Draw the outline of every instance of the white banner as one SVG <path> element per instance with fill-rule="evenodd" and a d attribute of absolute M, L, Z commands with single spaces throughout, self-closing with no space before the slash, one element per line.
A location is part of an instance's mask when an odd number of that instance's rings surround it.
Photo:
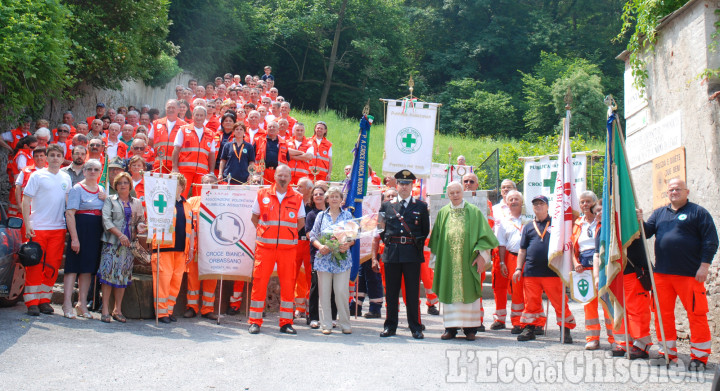
<path fill-rule="evenodd" d="M 437 108 L 437 104 L 431 103 L 415 103 L 414 107 L 403 106 L 403 101 L 389 100 L 387 107 L 385 142 L 385 153 L 382 170 L 384 175 L 393 175 L 399 171 L 405 169 L 410 170 L 417 178 L 429 178 L 431 174 L 433 148 Z"/>
<path fill-rule="evenodd" d="M 526 217 L 530 219 L 534 218 L 532 206 L 532 200 L 535 196 L 542 195 L 548 196 L 549 204 L 549 211 L 554 210 L 554 193 L 559 164 L 557 160 L 550 160 L 547 156 L 535 161 L 526 160 L 524 168 L 524 192 Z M 586 190 L 586 172 L 587 158 L 585 154 L 578 153 L 572 158 L 575 193 L 579 195 Z"/>
<path fill-rule="evenodd" d="M 224 279 L 249 281 L 252 277 L 256 232 L 251 220 L 253 203 L 256 197 L 259 186 L 234 185 L 203 185 L 199 213 L 198 242 L 198 268 L 200 279 L 218 279 L 222 275 Z"/>
<path fill-rule="evenodd" d="M 380 208 L 382 200 L 382 192 L 379 190 L 375 191 L 368 191 L 363 200 L 362 208 L 363 216 L 366 216 L 378 212 Z M 374 238 L 370 237 L 364 237 L 360 239 L 360 264 L 370 259 L 372 254 L 372 242 Z"/>
<path fill-rule="evenodd" d="M 570 272 L 572 289 L 571 294 L 572 299 L 582 304 L 586 304 L 593 300 L 596 296 L 595 285 L 593 281 L 592 270 L 586 270 L 579 273 L 574 271 Z"/>
<path fill-rule="evenodd" d="M 144 172 L 144 179 L 145 193 L 148 228 L 148 240 L 152 240 L 153 232 L 159 232 L 170 233 L 174 229 L 173 224 L 173 219 L 175 211 L 175 203 L 177 191 L 177 178 L 168 174 L 163 174 Z"/>
<path fill-rule="evenodd" d="M 443 194 L 446 183 L 454 181 L 462 182 L 462 177 L 464 174 L 474 172 L 474 166 L 463 166 L 453 165 L 451 174 L 449 178 L 447 174 L 449 165 L 441 163 L 432 163 L 431 168 L 431 173 L 429 179 L 428 178 L 427 194 Z"/>

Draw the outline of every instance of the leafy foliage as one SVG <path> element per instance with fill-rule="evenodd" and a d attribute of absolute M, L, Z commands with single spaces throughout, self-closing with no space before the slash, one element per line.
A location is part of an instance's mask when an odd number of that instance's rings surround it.
<path fill-rule="evenodd" d="M 72 78 L 67 75 L 70 56 L 66 48 L 71 44 L 65 32 L 69 10 L 56 2 L 33 2 L 25 0 L 5 0 L 0 7 L 0 18 L 3 22 L 0 28 L 0 113 L 3 117 L 12 116 L 16 117 L 25 110 L 33 111 L 42 106 L 47 97 L 57 97 L 72 82 Z"/>
<path fill-rule="evenodd" d="M 448 108 L 444 123 L 440 130 L 445 133 L 460 133 L 469 136 L 477 136 L 499 134 L 510 136 L 515 135 L 516 115 L 516 109 L 512 104 L 510 95 L 502 91 L 495 93 L 483 89 L 483 83 L 468 78 L 457 81 L 448 82 L 448 90 L 454 92 L 444 94 L 442 100 L 448 102 Z"/>

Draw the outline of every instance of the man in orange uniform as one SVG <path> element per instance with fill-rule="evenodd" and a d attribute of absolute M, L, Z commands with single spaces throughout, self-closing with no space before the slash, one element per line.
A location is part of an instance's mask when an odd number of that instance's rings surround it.
<path fill-rule="evenodd" d="M 491 330 L 499 330 L 505 328 L 505 321 L 507 313 L 507 297 L 508 289 L 511 284 L 510 280 L 511 276 L 507 270 L 504 274 L 501 269 L 499 248 L 491 251 L 492 261 L 491 281 L 496 305 L 496 309 L 493 315 L 494 323 L 490 326 Z M 509 218 L 510 212 L 507 202 L 507 195 L 512 190 L 516 190 L 516 185 L 511 179 L 506 179 L 501 182 L 500 194 L 501 196 L 500 203 L 493 205 L 488 217 L 490 225 L 495 229 L 503 219 Z M 467 187 L 467 177 L 474 181 L 475 191 L 479 186 L 479 182 L 477 176 L 471 173 L 462 177 Z M 508 270 L 513 271 L 514 267 Z M 462 156 L 458 156 L 459 161 Z M 517 255 L 517 248 L 515 251 Z M 521 287 L 523 285 L 517 284 Z"/>
<path fill-rule="evenodd" d="M 325 122 L 319 121 L 315 126 L 314 131 L 314 135 L 311 141 L 311 148 L 308 149 L 308 153 L 313 154 L 313 158 L 310 162 L 310 176 L 313 181 L 324 180 L 329 180 L 332 169 L 332 145 L 327 138 L 327 134 L 328 130 Z"/>
<path fill-rule="evenodd" d="M 523 227 L 522 234 L 515 272 L 513 276 L 513 283 L 517 283 L 523 277 L 524 293 L 524 310 L 520 321 L 523 329 L 516 339 L 520 341 L 534 340 L 536 335 L 542 335 L 547 318 L 542 305 L 542 295 L 544 291 L 555 310 L 559 325 L 564 324 L 564 343 L 571 344 L 572 340 L 570 330 L 576 328 L 576 323 L 568 305 L 567 296 L 563 302 L 563 283 L 555 272 L 548 267 L 548 251 L 549 247 L 551 218 L 548 214 L 548 202 L 547 197 L 541 195 L 533 198 L 532 202 L 535 219 Z M 562 306 L 565 306 L 565 319 L 562 318 Z"/>
<path fill-rule="evenodd" d="M 264 175 L 264 183 L 269 184 L 274 183 L 275 171 L 278 166 L 282 164 L 287 165 L 289 156 L 287 144 L 284 139 L 278 137 L 279 129 L 279 125 L 275 122 L 270 122 L 268 126 L 266 137 L 258 139 L 255 146 L 255 150 L 256 154 L 255 161 L 259 162 L 263 161 L 265 166 Z"/>
<path fill-rule="evenodd" d="M 305 137 L 305 128 L 304 124 L 298 122 L 293 129 L 293 137 L 286 141 L 291 152 L 290 159 L 288 164 L 292 172 L 292 184 L 298 184 L 299 178 L 310 177 L 309 162 L 314 156 L 312 154 L 306 153 L 311 146 L 311 140 Z"/>
<path fill-rule="evenodd" d="M 514 189 L 506 194 L 506 201 L 509 208 L 509 215 L 495 222 L 495 234 L 499 242 L 498 253 L 499 257 L 498 261 L 499 265 L 498 270 L 499 275 L 506 279 L 510 277 L 509 271 L 514 271 L 517 266 L 517 256 L 519 251 L 523 225 L 522 214 L 523 195 Z M 496 310 L 494 316 L 495 320 L 491 327 L 492 330 L 504 329 L 507 311 L 507 292 L 509 286 L 511 294 L 511 306 L 510 319 L 512 326 L 511 334 L 521 334 L 522 328 L 520 320 L 524 309 L 523 281 L 521 277 L 517 282 L 510 281 L 503 291 L 494 290 L 496 301 Z"/>
<path fill-rule="evenodd" d="M 184 315 L 185 318 L 193 318 L 199 313 L 205 318 L 212 320 L 217 320 L 218 316 L 214 311 L 215 297 L 215 293 L 217 285 L 217 280 L 200 280 L 198 272 L 197 234 L 195 238 L 194 246 L 195 250 L 191 255 L 191 261 L 187 266 L 187 309 Z M 192 210 L 193 220 L 196 232 L 198 228 L 198 218 L 201 196 L 190 197 L 187 201 Z M 217 178 L 211 174 L 207 174 L 202 177 L 202 184 L 212 184 L 217 183 Z M 202 306 L 199 302 L 202 295 Z"/>
<path fill-rule="evenodd" d="M 685 182 L 679 178 L 668 181 L 667 194 L 671 204 L 655 210 L 644 225 L 647 237 L 656 236 L 655 245 L 655 280 L 659 304 L 659 311 L 662 316 L 664 332 L 669 356 L 673 360 L 677 358 L 675 318 L 675 304 L 678 297 L 687 313 L 690 330 L 690 350 L 691 359 L 689 370 L 704 370 L 711 352 L 712 339 L 707 317 L 709 310 L 706 289 L 704 283 L 707 279 L 710 265 L 718 248 L 718 235 L 713 219 L 707 210 L 696 204 L 688 201 L 689 191 Z M 658 319 L 655 315 L 658 340 L 662 340 Z M 643 213 L 639 209 L 638 218 Z"/>
<path fill-rule="evenodd" d="M 166 233 L 162 236 L 158 234 L 153 240 L 153 249 L 157 249 L 160 240 L 160 256 L 159 260 L 160 266 L 159 273 L 157 272 L 158 262 L 158 252 L 153 252 L 151 261 L 153 274 L 153 292 L 157 302 L 159 323 L 168 323 L 177 321 L 173 313 L 174 308 L 180 288 L 188 255 L 194 252 L 193 245 L 194 238 L 192 232 L 192 208 L 184 198 L 182 194 L 186 186 L 186 179 L 181 175 L 177 175 L 177 192 L 175 206 L 175 215 L 173 223 L 174 232 Z"/>
<path fill-rule="evenodd" d="M 250 325 L 249 333 L 258 334 L 262 325 L 268 281 L 276 265 L 281 288 L 280 319 L 280 332 L 296 335 L 293 325 L 293 307 L 295 280 L 295 260 L 299 229 L 305 225 L 305 212 L 302 195 L 290 188 L 291 172 L 289 166 L 281 165 L 275 170 L 275 183 L 272 187 L 259 190 L 252 208 L 252 221 L 257 229 L 257 233 L 249 321 Z"/>
<path fill-rule="evenodd" d="M 179 105 L 176 99 L 169 99 L 166 104 L 166 117 L 161 118 L 154 121 L 148 135 L 150 146 L 154 148 L 156 153 L 156 159 L 153 165 L 153 170 L 165 173 L 171 172 L 172 168 L 173 142 L 179 129 L 186 124 L 182 119 L 178 118 Z"/>
<path fill-rule="evenodd" d="M 67 196 L 71 187 L 71 180 L 68 174 L 60 170 L 64 157 L 62 149 L 54 144 L 47 147 L 48 167 L 38 170 L 32 174 L 23 192 L 22 213 L 26 231 L 26 237 L 40 244 L 44 254 L 42 262 L 26 268 L 24 299 L 28 315 L 37 316 L 41 313 L 48 314 L 53 314 L 54 310 L 50 304 L 53 286 L 57 278 L 58 270 L 61 265 L 66 235 L 65 212 Z"/>
<path fill-rule="evenodd" d="M 199 195 L 199 186 L 204 175 L 209 173 L 215 168 L 216 150 L 214 132 L 208 128 L 201 126 L 204 122 L 207 112 L 204 106 L 196 106 L 193 112 L 193 125 L 184 125 L 177 133 L 173 144 L 174 148 L 172 159 L 173 163 L 173 172 L 179 172 L 186 178 L 188 185 L 183 194 L 187 198 L 191 188 L 196 187 L 192 195 Z"/>

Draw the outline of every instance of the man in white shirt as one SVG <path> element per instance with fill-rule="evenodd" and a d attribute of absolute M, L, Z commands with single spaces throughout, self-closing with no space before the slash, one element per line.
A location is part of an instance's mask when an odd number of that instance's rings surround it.
<path fill-rule="evenodd" d="M 511 334 L 520 334 L 522 327 L 520 323 L 520 318 L 524 309 L 524 298 L 521 279 L 518 283 L 512 283 L 509 271 L 514 271 L 517 266 L 517 255 L 519 251 L 523 225 L 522 212 L 523 198 L 521 193 L 516 190 L 510 190 L 506 196 L 509 214 L 502 219 L 496 220 L 495 233 L 499 243 L 498 252 L 499 258 L 497 271 L 498 275 L 493 274 L 493 291 L 495 296 L 496 308 L 494 315 L 494 321 L 490 329 L 496 330 L 505 328 L 508 288 L 512 294 L 510 319 L 513 326 Z"/>
<path fill-rule="evenodd" d="M 108 136 L 106 142 L 106 153 L 108 156 L 108 160 L 111 160 L 117 156 L 118 156 L 119 152 L 121 142 L 118 137 L 121 131 L 121 126 L 116 123 L 111 123 L 108 129 Z M 127 145 L 124 146 L 125 153 L 127 148 Z M 120 158 L 125 158 L 124 154 L 122 157 Z"/>
<path fill-rule="evenodd" d="M 58 145 L 54 144 L 47 147 L 48 167 L 36 171 L 30 178 L 24 190 L 24 197 L 22 203 L 22 212 L 26 230 L 26 237 L 40 244 L 44 254 L 43 261 L 37 265 L 26 267 L 26 276 L 24 298 L 28 315 L 37 316 L 41 313 L 53 314 L 54 310 L 50 304 L 52 293 L 52 288 L 57 278 L 58 270 L 61 264 L 65 243 L 66 228 L 65 217 L 65 211 L 67 196 L 72 186 L 70 176 L 60 170 L 64 157 L 62 150 Z"/>

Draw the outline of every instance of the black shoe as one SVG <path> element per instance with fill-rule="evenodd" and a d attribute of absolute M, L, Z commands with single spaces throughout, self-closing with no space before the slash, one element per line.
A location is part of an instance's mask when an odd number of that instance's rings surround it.
<path fill-rule="evenodd" d="M 434 305 L 432 305 L 428 307 L 427 312 L 428 314 L 433 315 L 439 315 L 440 313 L 436 306 Z"/>
<path fill-rule="evenodd" d="M 692 359 L 689 364 L 688 369 L 690 371 L 698 371 L 696 372 L 705 371 L 706 369 L 706 364 L 701 361 L 697 359 Z"/>
<path fill-rule="evenodd" d="M 177 318 L 173 315 L 169 315 L 168 317 L 170 321 L 175 322 L 177 322 Z"/>
<path fill-rule="evenodd" d="M 232 307 L 228 307 L 226 311 L 226 314 L 230 316 L 232 316 L 236 315 L 240 313 L 240 308 L 236 308 L 238 309 Z"/>
<path fill-rule="evenodd" d="M 569 328 L 565 328 L 564 331 L 564 344 L 572 344 L 573 342 L 570 332 L 570 330 Z"/>
<path fill-rule="evenodd" d="M 538 336 L 542 336 L 546 333 L 545 332 L 543 327 L 535 327 L 534 330 L 535 335 Z"/>
<path fill-rule="evenodd" d="M 444 333 L 441 336 L 441 340 L 448 340 L 453 339 L 455 338 L 457 334 L 457 330 L 453 328 L 446 328 Z"/>
<path fill-rule="evenodd" d="M 158 319 L 159 323 L 162 323 L 167 324 L 171 323 L 171 321 L 169 317 L 161 317 Z"/>
<path fill-rule="evenodd" d="M 380 337 L 388 337 L 396 335 L 396 330 L 387 328 L 386 328 L 380 333 Z"/>
<path fill-rule="evenodd" d="M 381 314 L 380 313 L 368 312 L 363 315 L 366 319 L 370 319 L 379 318 L 381 317 Z"/>
<path fill-rule="evenodd" d="M 634 345 L 631 349 L 629 357 L 630 360 L 641 359 L 645 359 L 649 358 L 649 354 L 641 349 L 635 346 Z"/>
<path fill-rule="evenodd" d="M 209 312 L 211 313 L 202 314 L 201 316 L 204 318 L 211 320 L 216 320 L 218 319 L 218 315 L 213 312 Z"/>
<path fill-rule="evenodd" d="M 522 332 L 523 328 L 520 326 L 513 326 L 513 328 L 511 330 L 511 334 L 516 335 L 520 334 Z"/>
<path fill-rule="evenodd" d="M 258 334 L 260 331 L 260 326 L 256 324 L 251 324 L 249 328 L 249 333 L 252 334 Z"/>
<path fill-rule="evenodd" d="M 183 316 L 185 318 L 193 318 L 197 316 L 197 314 L 193 308 L 188 308 L 185 312 Z"/>
<path fill-rule="evenodd" d="M 485 326 L 481 324 L 482 325 L 478 327 L 478 331 L 481 332 L 485 332 L 486 330 Z"/>
<path fill-rule="evenodd" d="M 612 352 L 612 357 L 621 357 L 625 356 L 626 352 L 625 349 L 624 349 L 618 345 L 617 345 L 612 349 L 611 354 Z"/>
<path fill-rule="evenodd" d="M 412 337 L 415 339 L 424 339 L 424 336 L 422 332 L 422 331 L 417 330 L 419 331 L 413 331 L 412 333 Z"/>
<path fill-rule="evenodd" d="M 40 311 L 38 306 L 36 305 L 32 305 L 34 306 L 29 306 L 27 309 L 27 315 L 32 316 L 38 316 L 40 315 Z"/>
<path fill-rule="evenodd" d="M 353 302 L 349 304 L 350 313 L 348 314 L 351 316 L 355 316 L 356 314 L 356 304 L 357 303 Z M 358 303 L 357 308 L 357 316 L 362 316 L 362 308 Z"/>
<path fill-rule="evenodd" d="M 529 325 L 524 328 L 517 338 L 518 341 L 526 341 L 535 340 L 536 338 L 535 327 Z"/>
<path fill-rule="evenodd" d="M 425 331 L 426 330 L 426 326 L 423 324 L 421 324 L 421 331 Z"/>
<path fill-rule="evenodd" d="M 498 330 L 505 329 L 506 327 L 505 323 L 495 320 L 490 327 L 491 330 Z"/>
<path fill-rule="evenodd" d="M 291 324 L 286 324 L 280 328 L 280 332 L 282 333 L 291 334 L 297 334 L 296 330 L 293 328 Z"/>
<path fill-rule="evenodd" d="M 39 310 L 39 312 L 45 314 L 54 314 L 55 312 L 52 306 L 48 303 L 43 303 L 38 306 Z"/>
<path fill-rule="evenodd" d="M 476 338 L 476 333 L 474 332 L 467 332 L 466 334 L 465 332 L 465 337 L 466 341 L 474 341 Z"/>

